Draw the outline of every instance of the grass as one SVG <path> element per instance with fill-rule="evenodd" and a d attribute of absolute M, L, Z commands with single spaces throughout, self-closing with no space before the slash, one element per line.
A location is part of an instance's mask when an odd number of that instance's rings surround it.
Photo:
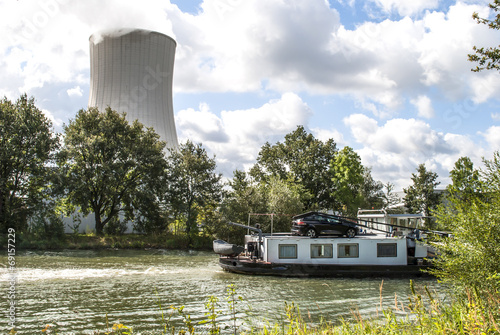
<path fill-rule="evenodd" d="M 364 334 L 400 334 L 404 335 L 443 334 L 483 335 L 492 334 L 500 334 L 500 322 L 498 313 L 500 306 L 500 298 L 497 292 L 484 299 L 470 293 L 465 299 L 444 303 L 432 295 L 427 288 L 417 292 L 411 282 L 412 293 L 406 304 L 395 299 L 394 306 L 383 309 L 377 317 L 365 319 L 359 312 L 353 310 L 351 319 L 340 319 L 335 322 L 322 319 L 319 323 L 305 320 L 301 313 L 300 308 L 293 303 L 284 303 L 284 310 L 277 312 L 283 315 L 282 321 L 272 324 L 264 321 L 263 326 L 255 326 L 237 316 L 246 315 L 249 309 L 239 310 L 237 305 L 245 300 L 236 293 L 234 285 L 227 286 L 225 305 L 219 298 L 212 296 L 208 297 L 205 303 L 205 312 L 203 321 L 194 322 L 183 306 L 179 307 L 171 306 L 164 310 L 159 299 L 157 303 L 161 317 L 161 327 L 142 334 L 160 335 L 173 334 L 220 334 L 299 335 L 314 334 L 351 335 Z M 115 324 L 111 326 L 106 321 L 106 329 L 97 331 L 92 334 L 105 335 L 134 334 L 133 328 L 122 324 Z M 59 334 L 56 326 L 46 325 L 40 334 Z M 173 317 L 181 321 L 176 323 L 172 322 Z M 220 321 L 224 315 L 226 321 Z M 14 329 L 10 334 L 15 334 Z"/>

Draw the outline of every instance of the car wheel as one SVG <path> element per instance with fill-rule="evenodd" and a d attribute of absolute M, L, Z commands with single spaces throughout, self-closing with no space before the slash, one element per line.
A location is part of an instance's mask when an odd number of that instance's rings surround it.
<path fill-rule="evenodd" d="M 312 238 L 316 237 L 317 235 L 316 231 L 312 228 L 310 228 L 307 230 L 305 235 Z"/>
<path fill-rule="evenodd" d="M 346 236 L 349 238 L 353 238 L 356 234 L 356 232 L 354 228 L 349 228 L 346 232 Z"/>

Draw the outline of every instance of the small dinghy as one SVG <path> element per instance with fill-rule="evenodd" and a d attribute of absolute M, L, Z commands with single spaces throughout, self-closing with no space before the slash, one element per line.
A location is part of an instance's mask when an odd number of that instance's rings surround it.
<path fill-rule="evenodd" d="M 221 255 L 230 256 L 238 255 L 244 251 L 244 247 L 233 244 L 231 244 L 225 241 L 221 240 L 214 240 L 213 243 L 213 248 L 214 252 Z"/>

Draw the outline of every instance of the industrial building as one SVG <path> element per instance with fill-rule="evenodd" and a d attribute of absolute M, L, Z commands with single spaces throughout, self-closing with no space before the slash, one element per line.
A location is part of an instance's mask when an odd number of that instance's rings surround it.
<path fill-rule="evenodd" d="M 147 127 L 152 127 L 159 135 L 161 140 L 166 142 L 168 148 L 178 148 L 178 143 L 173 111 L 172 94 L 173 70 L 176 45 L 175 40 L 168 36 L 157 32 L 140 29 L 117 29 L 108 31 L 103 31 L 92 34 L 89 39 L 90 49 L 90 84 L 89 107 L 96 107 L 103 112 L 108 106 L 120 113 L 126 112 L 126 117 L 129 122 L 137 120 Z"/>

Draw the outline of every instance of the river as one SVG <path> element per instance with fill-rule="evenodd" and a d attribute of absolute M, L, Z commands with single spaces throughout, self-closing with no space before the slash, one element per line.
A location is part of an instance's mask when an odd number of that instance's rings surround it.
<path fill-rule="evenodd" d="M 284 302 L 297 304 L 303 316 L 315 322 L 322 317 L 336 323 L 343 317 L 350 318 L 352 310 L 358 310 L 364 316 L 375 316 L 380 310 L 381 297 L 385 307 L 394 305 L 396 294 L 398 300 L 407 303 L 410 290 L 408 279 L 384 279 L 382 293 L 380 294 L 381 279 L 322 279 L 245 276 L 224 272 L 219 268 L 216 255 L 209 252 L 157 250 L 119 250 L 85 251 L 68 250 L 59 252 L 25 251 L 17 254 L 15 258 L 17 279 L 15 301 L 17 305 L 16 318 L 17 334 L 38 334 L 48 324 L 56 326 L 59 334 L 91 334 L 96 330 L 104 331 L 117 322 L 134 328 L 134 335 L 159 329 L 162 308 L 166 316 L 170 311 L 169 306 L 184 306 L 185 313 L 190 315 L 194 322 L 204 319 L 205 303 L 210 295 L 220 298 L 218 310 L 228 311 L 226 290 L 229 285 L 234 283 L 237 293 L 245 299 L 237 305 L 240 320 L 249 314 L 248 324 L 257 325 L 263 318 L 275 323 L 284 317 Z M 10 273 L 5 266 L 7 258 L 4 254 L 0 259 L 0 281 L 2 289 L 8 287 Z M 1 333 L 5 334 L 9 304 L 8 299 L 0 299 Z M 427 286 L 434 290 L 439 290 L 439 286 L 434 279 L 416 279 L 417 286 Z M 221 315 L 219 319 L 228 321 L 228 316 Z M 6 289 L 3 289 L 3 297 L 7 297 Z M 242 313 L 250 307 L 252 312 Z M 179 322 L 177 316 L 171 320 Z"/>

